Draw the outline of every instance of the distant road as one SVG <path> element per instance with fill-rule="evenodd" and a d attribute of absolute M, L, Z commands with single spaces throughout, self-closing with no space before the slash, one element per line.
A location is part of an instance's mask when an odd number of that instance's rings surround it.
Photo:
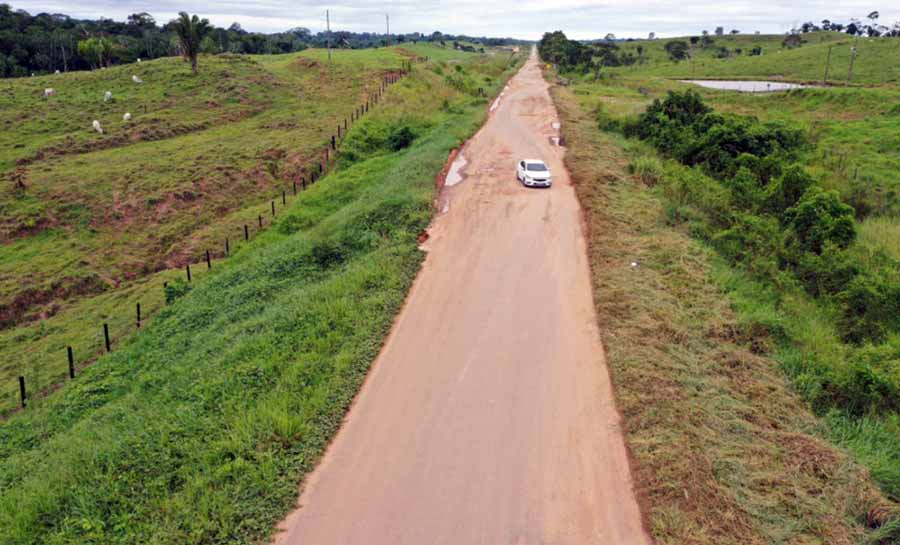
<path fill-rule="evenodd" d="M 579 206 L 562 162 L 563 149 L 550 143 L 557 117 L 535 55 L 513 79 L 483 128 L 463 151 L 468 162 L 461 182 L 444 190 L 443 212 L 432 225 L 429 255 L 389 339 L 339 434 L 304 487 L 299 506 L 283 523 L 274 543 L 282 545 L 511 545 L 649 544 L 631 487 L 629 467 L 597 326 Z M 514 166 L 522 158 L 544 158 L 555 175 L 552 189 L 524 189 L 515 179 Z"/>

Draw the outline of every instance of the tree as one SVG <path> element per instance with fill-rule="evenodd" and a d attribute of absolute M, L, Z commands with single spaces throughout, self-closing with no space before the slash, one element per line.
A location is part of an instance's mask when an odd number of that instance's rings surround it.
<path fill-rule="evenodd" d="M 170 21 L 169 25 L 176 34 L 177 34 L 182 56 L 185 60 L 189 60 L 191 64 L 192 72 L 196 74 L 198 70 L 198 56 L 200 52 L 203 39 L 212 29 L 212 27 L 207 19 L 199 19 L 197 15 L 190 16 L 185 12 L 180 12 L 178 19 Z"/>
<path fill-rule="evenodd" d="M 723 36 L 724 34 L 724 27 L 720 26 L 717 26 L 715 30 L 715 34 L 718 36 Z"/>
<path fill-rule="evenodd" d="M 666 43 L 664 47 L 670 58 L 673 62 L 678 62 L 687 58 L 689 48 L 687 43 L 679 40 L 674 40 Z"/>

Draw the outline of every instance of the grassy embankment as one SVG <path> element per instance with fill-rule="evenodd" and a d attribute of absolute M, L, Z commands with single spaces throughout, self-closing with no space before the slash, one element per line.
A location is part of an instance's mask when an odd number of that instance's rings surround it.
<path fill-rule="evenodd" d="M 105 70 L 13 80 L 4 83 L 0 98 L 0 119 L 5 129 L 0 139 L 0 211 L 0 249 L 0 415 L 18 405 L 17 375 L 26 375 L 29 391 L 40 391 L 67 375 L 66 346 L 72 346 L 79 370 L 103 351 L 102 324 L 108 321 L 114 344 L 135 330 L 135 303 L 141 303 L 144 316 L 150 316 L 163 305 L 162 284 L 184 275 L 183 264 L 201 262 L 206 249 L 216 258 L 223 255 L 226 236 L 233 247 L 243 243 L 243 224 L 255 233 L 259 214 L 270 224 L 269 200 L 276 199 L 279 210 L 282 190 L 317 166 L 327 141 L 343 120 L 379 86 L 383 77 L 414 52 L 397 49 L 339 52 L 329 66 L 324 52 L 312 50 L 295 55 L 248 57 L 226 55 L 202 58 L 200 75 L 192 76 L 180 59 L 164 59 Z M 444 54 L 442 49 L 420 46 L 422 54 Z M 95 118 L 106 131 L 101 136 L 90 129 Z M 55 88 L 56 95 L 46 99 L 41 95 L 45 87 Z M 21 175 L 26 187 L 17 190 L 14 178 Z M 109 103 L 102 99 L 107 89 L 114 95 Z M 121 119 L 126 111 L 134 117 L 129 124 Z M 133 84 L 131 75 L 138 75 L 144 83 Z M 205 264 L 191 272 L 202 275 Z"/>
<path fill-rule="evenodd" d="M 392 322 L 422 259 L 416 239 L 431 219 L 436 177 L 451 150 L 476 130 L 485 117 L 487 98 L 474 96 L 480 86 L 493 95 L 511 73 L 508 54 L 459 56 L 442 54 L 450 62 L 418 66 L 414 74 L 389 90 L 386 100 L 350 131 L 338 169 L 299 196 L 277 220 L 276 225 L 220 263 L 190 292 L 159 313 L 147 328 L 84 371 L 79 379 L 0 424 L 0 540 L 4 543 L 255 543 L 265 539 L 276 521 L 294 504 L 298 482 L 314 464 L 338 426 Z"/>
<path fill-rule="evenodd" d="M 813 437 L 826 437 L 850 452 L 888 496 L 900 499 L 900 417 L 895 410 L 900 378 L 900 337 L 889 315 L 871 323 L 886 328 L 886 332 L 863 331 L 863 342 L 847 342 L 848 305 L 843 293 L 810 295 L 811 277 L 799 282 L 790 263 L 793 234 L 760 215 L 760 222 L 773 228 L 773 238 L 748 241 L 752 231 L 733 230 L 730 217 L 749 218 L 737 204 L 737 186 L 728 178 L 717 179 L 702 167 L 688 169 L 673 159 L 666 159 L 647 143 L 624 139 L 617 130 L 636 119 L 655 98 L 663 98 L 668 90 L 695 89 L 717 113 L 733 113 L 800 129 L 808 143 L 793 153 L 821 188 L 837 190 L 856 216 L 856 238 L 835 263 L 880 280 L 882 288 L 897 290 L 898 183 L 894 174 L 900 161 L 900 123 L 895 106 L 900 92 L 890 76 L 900 55 L 898 40 L 862 40 L 855 79 L 866 86 L 798 90 L 786 93 L 755 95 L 701 89 L 669 79 L 692 76 L 690 63 L 675 64 L 660 55 L 665 41 L 624 44 L 625 48 L 645 47 L 650 52 L 644 65 L 607 69 L 599 82 L 591 76 L 573 76 L 566 95 L 577 98 L 578 110 L 589 118 L 581 122 L 608 130 L 594 137 L 603 143 L 602 157 L 616 160 L 652 189 L 616 190 L 650 199 L 644 212 L 629 211 L 637 219 L 622 222 L 645 230 L 659 240 L 690 234 L 702 242 L 702 260 L 686 247 L 670 247 L 673 253 L 657 281 L 664 290 L 691 302 L 651 311 L 651 318 L 668 320 L 682 312 L 693 319 L 691 326 L 651 347 L 670 353 L 668 363 L 693 358 L 693 381 L 735 373 L 735 362 L 727 355 L 698 367 L 707 357 L 701 334 L 710 331 L 714 345 L 728 347 L 733 340 L 748 341 L 754 355 L 750 376 L 736 374 L 751 389 L 779 376 L 765 376 L 772 361 L 778 362 L 798 394 L 810 403 L 825 425 L 815 425 L 782 387 L 772 396 L 753 393 L 754 412 L 724 413 L 735 430 L 704 428 L 709 436 L 692 432 L 682 439 L 685 446 L 721 445 L 702 454 L 715 471 L 705 490 L 726 491 L 736 509 L 751 512 L 745 522 L 763 534 L 763 542 L 800 540 L 807 535 L 800 522 L 785 514 L 799 505 L 802 513 L 817 496 L 827 498 L 817 518 L 839 515 L 833 508 L 843 509 L 846 533 L 840 540 L 821 529 L 808 531 L 820 542 L 864 542 L 859 524 L 873 524 L 849 499 L 858 497 L 832 469 L 815 471 L 826 477 L 805 499 L 784 488 L 798 485 L 795 468 L 784 464 L 793 449 L 789 439 L 774 433 L 768 445 L 756 425 L 782 430 L 798 421 L 805 424 Z M 793 79 L 814 79 L 812 60 L 826 51 L 818 43 L 847 37 L 814 34 L 802 48 L 715 60 L 712 51 L 695 55 L 694 78 L 717 78 L 740 74 L 746 79 L 781 76 Z M 754 460 L 732 458 L 742 447 L 728 434 L 748 431 L 782 461 L 771 475 L 754 474 Z M 631 436 L 640 442 L 662 430 L 654 407 L 686 403 L 680 392 L 671 399 L 642 399 Z M 606 309 L 606 313 L 622 312 L 622 327 L 644 327 L 629 305 Z M 671 452 L 657 446 L 643 453 L 644 463 L 654 469 Z M 645 474 L 652 496 L 688 477 L 676 475 L 665 484 Z M 732 42 L 746 48 L 772 37 L 716 38 L 716 44 Z M 875 532 L 889 543 L 899 539 L 896 520 Z M 710 248 L 726 249 L 728 238 L 748 238 L 720 260 Z M 618 370 L 626 378 L 635 373 L 657 374 L 657 368 L 644 365 Z M 660 361 L 659 355 L 643 360 L 634 347 L 625 346 L 623 358 L 640 362 Z M 719 317 L 699 310 L 712 307 L 726 316 L 725 339 L 720 339 Z M 757 495 L 763 481 L 784 497 Z M 714 423 L 722 409 L 707 407 L 703 417 Z M 820 261 L 821 280 L 839 271 Z M 624 379 L 619 384 L 627 399 L 636 388 Z M 653 249 L 652 239 L 638 237 L 646 247 L 634 246 L 635 252 Z M 615 210 L 635 205 L 636 196 L 611 207 Z M 822 445 L 828 457 L 843 461 L 842 454 Z M 710 520 L 699 511 L 681 521 Z M 654 524 L 665 524 L 670 515 L 657 512 Z M 607 338 L 610 345 L 620 345 L 625 333 Z M 718 290 L 705 295 L 700 283 L 715 285 Z M 650 284 L 650 292 L 664 302 L 665 294 Z M 778 260 L 788 258 L 788 269 L 776 270 Z M 846 286 L 836 285 L 827 287 L 838 293 Z M 678 284 L 692 278 L 689 290 Z M 832 68 L 840 58 L 835 47 Z M 744 478 L 764 479 L 753 485 Z M 657 529 L 676 543 L 674 535 Z M 777 537 L 782 530 L 793 538 Z M 654 423 L 644 431 L 647 417 Z M 662 375 L 653 378 L 668 384 Z"/>
<path fill-rule="evenodd" d="M 843 85 L 847 83 L 852 45 L 858 45 L 858 53 L 854 63 L 852 83 L 869 85 L 900 84 L 900 66 L 890 60 L 900 55 L 900 41 L 892 39 L 853 38 L 844 33 L 819 32 L 802 35 L 804 42 L 800 47 L 789 49 L 782 46 L 784 35 L 745 35 L 711 36 L 713 43 L 705 49 L 699 44 L 692 45 L 692 59 L 676 63 L 670 62 L 664 45 L 671 40 L 682 40 L 690 44 L 688 37 L 658 39 L 653 41 L 641 40 L 621 43 L 622 49 L 638 56 L 637 47 L 641 47 L 646 62 L 630 67 L 612 69 L 617 73 L 683 79 L 696 79 L 781 80 L 815 83 L 823 83 L 829 48 L 831 48 L 831 58 L 827 82 L 831 85 Z M 718 58 L 721 47 L 728 50 L 729 58 Z M 749 54 L 756 47 L 762 48 L 762 54 L 757 56 Z"/>
<path fill-rule="evenodd" d="M 894 543 L 899 534 L 896 505 L 886 500 L 871 483 L 859 463 L 826 440 L 834 430 L 815 417 L 784 375 L 774 339 L 761 334 L 753 315 L 735 304 L 723 288 L 744 279 L 702 242 L 691 238 L 689 231 L 668 221 L 665 182 L 649 187 L 631 165 L 656 159 L 656 153 L 644 144 L 599 129 L 594 109 L 603 101 L 612 112 L 621 87 L 576 82 L 572 87 L 553 87 L 568 147 L 566 161 L 585 211 L 595 295 L 603 338 L 634 463 L 634 478 L 656 542 L 683 545 L 799 543 L 808 544 Z M 756 308 L 777 314 L 770 301 L 760 300 Z"/>

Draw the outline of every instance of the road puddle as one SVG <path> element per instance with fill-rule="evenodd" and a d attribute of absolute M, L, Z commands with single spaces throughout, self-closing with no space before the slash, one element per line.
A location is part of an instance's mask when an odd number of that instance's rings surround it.
<path fill-rule="evenodd" d="M 462 171 L 466 166 L 469 163 L 461 152 L 455 160 L 454 160 L 446 177 L 444 185 L 451 187 L 456 185 L 463 181 L 464 177 Z"/>

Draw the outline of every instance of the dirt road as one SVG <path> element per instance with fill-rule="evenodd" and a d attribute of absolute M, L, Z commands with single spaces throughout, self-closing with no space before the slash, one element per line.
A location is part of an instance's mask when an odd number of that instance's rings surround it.
<path fill-rule="evenodd" d="M 443 212 L 432 226 L 428 257 L 393 331 L 345 423 L 318 469 L 309 477 L 297 509 L 281 525 L 275 543 L 285 545 L 504 545 L 649 544 L 630 485 L 628 464 L 596 322 L 578 203 L 562 163 L 563 149 L 550 144 L 557 116 L 534 56 L 512 80 L 486 124 L 462 152 L 467 162 L 461 182 L 444 190 Z M 515 180 L 514 165 L 519 158 L 543 158 L 556 176 L 552 189 L 525 189 Z"/>

